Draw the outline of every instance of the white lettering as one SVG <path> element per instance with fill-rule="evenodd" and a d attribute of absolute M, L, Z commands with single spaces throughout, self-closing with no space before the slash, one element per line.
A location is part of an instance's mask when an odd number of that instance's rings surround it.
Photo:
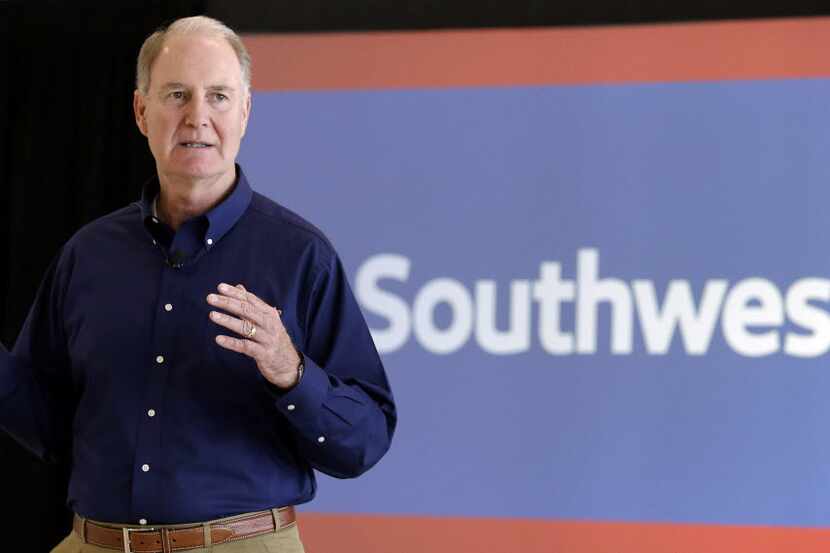
<path fill-rule="evenodd" d="M 404 256 L 393 254 L 379 254 L 368 259 L 358 270 L 356 276 L 356 297 L 365 309 L 387 319 L 389 323 L 388 329 L 371 329 L 371 333 L 376 346 L 380 353 L 395 351 L 404 345 L 409 338 L 411 327 L 410 312 L 407 303 L 391 292 L 382 290 L 377 282 L 385 277 L 404 282 L 408 279 L 410 270 L 410 260 Z"/>
<path fill-rule="evenodd" d="M 496 282 L 491 280 L 481 280 L 476 284 L 476 337 L 480 346 L 489 353 L 502 355 L 527 351 L 530 346 L 530 283 L 525 280 L 512 281 L 510 299 L 510 328 L 506 331 L 499 331 L 496 327 Z"/>
<path fill-rule="evenodd" d="M 462 347 L 470 337 L 473 327 L 473 313 L 472 300 L 468 291 L 459 281 L 447 278 L 439 278 L 431 281 L 421 289 L 414 301 L 414 328 L 416 337 L 421 345 L 427 350 L 437 354 L 447 354 L 452 353 Z M 453 313 L 452 321 L 448 328 L 444 330 L 437 328 L 434 322 L 434 310 L 439 303 L 448 303 Z"/>
<path fill-rule="evenodd" d="M 661 311 L 658 307 L 654 283 L 646 280 L 634 280 L 632 284 L 646 350 L 649 354 L 663 355 L 668 353 L 675 330 L 678 325 L 686 351 L 691 355 L 702 355 L 706 353 L 716 326 L 718 316 L 728 284 L 725 280 L 710 280 L 705 285 L 699 310 L 695 308 L 689 282 L 684 280 L 673 280 L 669 283 Z"/>
<path fill-rule="evenodd" d="M 827 312 L 810 304 L 810 300 L 825 302 L 830 301 L 830 280 L 819 278 L 805 278 L 797 281 L 790 287 L 786 295 L 786 309 L 788 318 L 795 324 L 811 331 L 811 334 L 788 333 L 785 338 L 784 350 L 787 354 L 799 357 L 813 357 L 824 355 L 830 348 L 830 317 Z"/>
<path fill-rule="evenodd" d="M 780 327 L 784 321 L 783 301 L 780 293 L 772 282 L 761 278 L 750 278 L 737 283 L 728 294 L 723 308 L 723 334 L 728 344 L 739 354 L 751 357 L 757 357 L 769 355 L 778 351 L 780 347 L 779 331 L 773 329 L 763 332 L 750 333 L 748 326 Z"/>
<path fill-rule="evenodd" d="M 506 329 L 498 326 L 497 292 L 501 284 L 489 278 L 468 284 L 446 277 L 424 281 L 414 295 L 412 307 L 397 294 L 380 286 L 385 279 L 408 285 L 412 263 L 406 256 L 380 253 L 366 260 L 356 274 L 356 295 L 363 309 L 388 321 L 387 327 L 370 329 L 379 353 L 391 353 L 403 347 L 413 334 L 420 345 L 429 352 L 446 356 L 466 346 L 473 335 L 482 351 L 495 355 L 517 354 L 531 350 L 533 306 L 538 304 L 538 337 L 541 348 L 550 355 L 596 354 L 600 307 L 607 303 L 610 308 L 610 352 L 621 356 L 633 353 L 634 312 L 635 308 L 645 349 L 648 355 L 668 355 L 678 333 L 686 355 L 706 355 L 719 322 L 726 344 L 739 355 L 751 357 L 766 356 L 781 352 L 796 357 L 816 357 L 830 352 L 830 279 L 804 277 L 791 284 L 784 295 L 772 281 L 757 277 L 731 283 L 719 278 L 706 281 L 697 304 L 689 280 L 677 279 L 669 280 L 661 305 L 653 280 L 635 279 L 629 283 L 617 278 L 599 277 L 599 250 L 590 248 L 577 250 L 576 279 L 564 279 L 560 262 L 542 261 L 537 280 L 509 280 Z M 449 324 L 436 325 L 436 310 L 444 303 L 450 311 Z M 572 303 L 576 329 L 564 327 L 563 308 Z M 785 333 L 782 327 L 787 321 L 799 328 Z"/>
<path fill-rule="evenodd" d="M 578 251 L 577 292 L 577 353 L 588 354 L 596 352 L 597 318 L 598 306 L 599 302 L 610 302 L 612 310 L 611 331 L 611 352 L 615 354 L 629 354 L 632 350 L 632 304 L 631 295 L 626 284 L 622 280 L 609 278 L 598 280 L 599 255 L 597 249 L 582 249 Z"/>
<path fill-rule="evenodd" d="M 561 318 L 560 303 L 567 301 L 573 301 L 575 297 L 575 285 L 573 280 L 561 280 L 561 268 L 559 263 L 545 262 L 540 266 L 540 277 L 533 286 L 533 296 L 540 306 L 539 322 L 540 320 L 539 336 L 542 347 L 550 354 L 559 355 L 572 354 L 574 347 L 574 338 L 573 333 L 563 332 L 561 328 Z"/>

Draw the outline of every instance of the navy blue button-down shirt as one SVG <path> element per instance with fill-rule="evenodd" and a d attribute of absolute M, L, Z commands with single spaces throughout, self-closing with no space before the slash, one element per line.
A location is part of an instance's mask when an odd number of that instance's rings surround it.
<path fill-rule="evenodd" d="M 42 459 L 71 461 L 68 504 L 75 512 L 96 520 L 136 524 L 141 518 L 152 524 L 200 521 L 309 501 L 315 494 L 314 469 L 338 477 L 356 477 L 377 462 L 388 449 L 397 418 L 385 372 L 336 252 L 321 232 L 294 213 L 255 192 L 237 166 L 237 181 L 230 195 L 205 215 L 188 220 L 175 232 L 153 216 L 152 203 L 160 187 L 157 178 L 148 183 L 139 201 L 85 226 L 68 241 L 47 272 L 13 351 L 0 353 L 0 425 Z M 305 358 L 305 372 L 298 385 L 284 393 L 266 381 L 251 358 L 216 345 L 215 335 L 233 333 L 209 320 L 207 297 L 222 282 L 242 285 L 281 312 L 286 330 Z"/>

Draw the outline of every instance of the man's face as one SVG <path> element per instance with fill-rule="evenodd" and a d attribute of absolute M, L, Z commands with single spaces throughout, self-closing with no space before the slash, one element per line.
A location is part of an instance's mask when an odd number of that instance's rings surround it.
<path fill-rule="evenodd" d="M 149 90 L 146 96 L 136 91 L 134 97 L 134 108 L 138 127 L 147 138 L 160 177 L 199 179 L 204 178 L 232 181 L 235 175 L 234 164 L 246 126 L 250 109 L 250 96 L 244 88 L 238 59 L 230 45 L 223 38 L 200 35 L 174 35 L 168 37 L 151 69 Z"/>

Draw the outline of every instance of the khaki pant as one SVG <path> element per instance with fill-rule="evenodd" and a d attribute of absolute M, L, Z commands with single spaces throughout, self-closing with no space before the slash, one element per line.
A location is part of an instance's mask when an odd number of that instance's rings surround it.
<path fill-rule="evenodd" d="M 204 552 L 217 553 L 304 553 L 304 549 L 300 539 L 296 521 L 283 527 L 272 533 L 204 548 L 189 549 L 184 553 L 200 553 Z M 113 553 L 114 550 L 104 548 L 87 543 L 83 543 L 80 537 L 73 531 L 59 544 L 50 553 Z"/>

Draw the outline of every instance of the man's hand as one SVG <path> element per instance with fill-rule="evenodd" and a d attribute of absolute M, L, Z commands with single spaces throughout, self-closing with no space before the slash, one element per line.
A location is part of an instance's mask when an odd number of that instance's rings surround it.
<path fill-rule="evenodd" d="M 208 294 L 207 301 L 210 305 L 228 312 L 212 311 L 208 314 L 212 321 L 238 334 L 241 338 L 217 335 L 215 340 L 221 347 L 247 355 L 255 360 L 260 371 L 267 380 L 279 388 L 288 389 L 297 383 L 300 357 L 281 321 L 281 311 L 269 305 L 239 284 L 235 287 L 221 282 L 218 287 L 219 294 Z"/>

